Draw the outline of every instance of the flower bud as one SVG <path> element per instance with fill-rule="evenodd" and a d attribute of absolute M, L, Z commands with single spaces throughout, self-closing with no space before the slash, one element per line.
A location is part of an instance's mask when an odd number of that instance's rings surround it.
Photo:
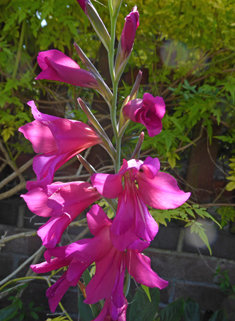
<path fill-rule="evenodd" d="M 125 20 L 125 24 L 122 32 L 118 47 L 117 55 L 115 63 L 115 69 L 117 76 L 118 77 L 123 71 L 128 60 L 133 47 L 136 31 L 139 25 L 139 14 L 137 10 L 137 9 L 136 5 L 132 10 L 132 12 L 127 16 Z"/>
<path fill-rule="evenodd" d="M 87 16 L 91 23 L 95 31 L 104 45 L 107 50 L 109 50 L 110 38 L 110 36 L 104 24 L 95 8 L 89 0 L 77 0 L 78 3 L 84 12 Z"/>

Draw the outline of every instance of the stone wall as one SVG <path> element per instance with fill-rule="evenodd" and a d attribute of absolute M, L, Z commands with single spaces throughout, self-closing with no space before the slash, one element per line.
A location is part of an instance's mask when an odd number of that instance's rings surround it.
<path fill-rule="evenodd" d="M 232 283 L 235 284 L 235 235 L 231 234 L 224 230 L 220 231 L 216 230 L 211 245 L 213 254 L 211 257 L 207 249 L 191 245 L 186 240 L 187 233 L 185 227 L 181 227 L 171 222 L 168 227 L 160 226 L 159 232 L 149 248 L 144 252 L 151 258 L 152 264 L 152 268 L 163 278 L 169 280 L 169 286 L 165 289 L 161 291 L 161 308 L 181 297 L 185 299 L 189 297 L 197 302 L 203 311 L 209 310 L 215 311 L 221 308 L 226 308 L 231 321 L 235 320 L 235 300 L 229 299 L 220 289 L 216 282 L 215 271 L 219 264 L 222 271 L 228 270 L 228 274 Z M 5 201 L 1 202 L 0 215 L 0 237 L 13 235 L 18 233 L 36 231 L 38 224 L 42 224 L 45 219 L 37 217 L 31 220 L 32 215 L 25 205 L 22 199 L 18 199 Z M 29 237 L 21 237 L 6 243 L 4 247 L 1 247 L 0 258 L 0 279 L 3 279 L 18 267 L 36 251 L 41 247 L 41 241 L 37 235 Z M 27 306 L 30 301 L 34 301 L 35 305 L 43 307 L 44 311 L 40 315 L 40 320 L 46 320 L 46 314 L 50 313 L 47 300 L 45 293 L 48 287 L 46 282 L 40 281 L 30 282 L 22 296 L 25 305 Z M 76 320 L 77 310 L 77 293 L 75 288 L 71 288 L 62 300 L 62 303 L 71 316 Z M 82 228 L 71 228 L 68 234 L 64 236 L 63 243 L 73 240 Z M 29 269 L 30 263 L 17 273 L 17 277 L 25 276 Z M 0 302 L 0 308 L 7 306 L 10 302 L 3 298 Z M 18 227 L 13 226 L 14 221 L 18 223 Z"/>

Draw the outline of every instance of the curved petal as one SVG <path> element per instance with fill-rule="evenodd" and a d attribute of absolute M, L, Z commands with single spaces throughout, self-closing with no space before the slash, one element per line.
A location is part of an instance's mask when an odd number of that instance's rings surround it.
<path fill-rule="evenodd" d="M 147 178 L 152 179 L 156 176 L 160 169 L 160 162 L 158 158 L 147 157 L 144 162 L 140 168 L 143 171 Z"/>
<path fill-rule="evenodd" d="M 118 271 L 115 284 L 112 293 L 112 301 L 116 308 L 120 308 L 122 307 L 124 303 L 123 296 L 123 290 L 125 274 L 126 267 L 125 252 L 122 252 L 120 256 L 117 268 Z"/>
<path fill-rule="evenodd" d="M 122 178 L 120 175 L 112 174 L 107 174 L 100 173 L 96 174 L 91 175 L 91 181 L 93 186 L 97 188 L 98 192 L 103 196 L 109 198 L 116 198 L 123 191 L 122 182 Z"/>
<path fill-rule="evenodd" d="M 127 161 L 124 158 L 123 160 L 123 165 L 120 170 L 118 174 L 123 174 L 128 170 L 133 169 L 131 168 L 138 170 L 140 169 L 143 164 L 143 161 L 136 159 L 131 159 Z"/>
<path fill-rule="evenodd" d="M 47 205 L 52 209 L 51 215 L 60 215 L 63 213 L 67 213 L 70 217 L 72 221 L 80 214 L 90 205 L 101 197 L 97 190 L 89 183 L 81 181 L 79 182 L 73 182 L 61 184 L 58 187 L 58 188 L 48 199 Z"/>
<path fill-rule="evenodd" d="M 44 51 L 38 53 L 37 61 L 41 69 L 44 70 L 48 68 L 48 65 L 46 61 L 45 62 L 45 58 L 47 58 L 54 61 L 55 63 L 68 67 L 80 69 L 79 65 L 69 57 L 62 52 L 58 50 L 54 49 L 50 50 Z"/>
<path fill-rule="evenodd" d="M 44 122 L 45 125 L 49 122 L 53 121 L 60 118 L 57 118 L 59 117 L 49 115 L 42 113 L 38 110 L 36 105 L 35 105 L 34 101 L 30 101 L 26 104 L 29 105 L 31 107 L 31 111 L 35 119 L 36 120 L 40 122 Z"/>
<path fill-rule="evenodd" d="M 181 205 L 187 201 L 191 194 L 192 193 L 186 193 L 178 187 L 176 179 L 171 176 L 170 174 L 166 173 L 160 172 L 156 175 L 154 179 L 150 179 L 146 177 L 144 173 L 138 172 L 138 181 L 139 189 L 140 193 L 144 200 L 146 204 L 154 208 L 159 209 L 172 209 L 176 208 Z"/>
<path fill-rule="evenodd" d="M 67 272 L 67 273 L 66 277 L 68 281 L 69 281 L 72 286 L 76 286 L 80 278 L 85 270 L 89 267 L 91 263 L 83 262 L 79 261 L 75 259 L 73 259 L 69 265 Z"/>
<path fill-rule="evenodd" d="M 116 215 L 112 224 L 110 230 L 113 234 L 118 235 L 123 234 L 128 231 L 133 224 L 134 224 L 135 216 L 135 209 L 133 200 L 133 196 L 130 191 L 130 187 L 126 184 L 124 191 L 121 193 L 118 199 L 118 206 L 117 210 Z"/>
<path fill-rule="evenodd" d="M 87 220 L 89 229 L 92 234 L 95 235 L 101 231 L 104 227 L 109 226 L 112 224 L 112 220 L 108 218 L 106 214 L 103 210 L 99 205 L 93 205 L 87 214 Z"/>
<path fill-rule="evenodd" d="M 70 152 L 74 150 L 78 153 L 83 150 L 97 144 L 102 143 L 100 138 L 91 127 L 84 123 L 77 121 L 66 119 L 58 118 L 54 121 L 49 123 L 48 126 L 50 129 L 58 146 L 59 153 L 61 154 Z"/>
<path fill-rule="evenodd" d="M 151 269 L 151 265 L 150 264 L 151 260 L 148 257 L 141 254 L 134 250 L 127 250 L 126 256 L 127 258 L 127 268 L 130 275 L 139 283 L 145 285 L 149 287 L 157 287 L 161 289 L 165 288 L 168 284 L 169 282 L 162 279 Z"/>
<path fill-rule="evenodd" d="M 123 234 L 119 235 L 117 235 L 113 234 L 110 230 L 110 238 L 114 247 L 119 251 L 121 252 L 126 250 L 128 248 L 134 249 L 138 249 L 139 252 L 141 252 L 150 245 L 147 242 L 140 240 L 140 238 L 136 235 L 135 230 L 135 226 L 133 225 L 131 225 L 129 229 Z"/>
<path fill-rule="evenodd" d="M 50 129 L 46 125 L 39 121 L 36 120 L 23 126 L 19 128 L 19 131 L 23 133 L 26 139 L 28 139 L 32 144 L 35 153 L 56 153 L 58 149 L 57 145 Z"/>
<path fill-rule="evenodd" d="M 60 241 L 63 233 L 64 231 L 68 226 L 70 222 L 70 218 L 66 215 L 62 215 L 62 216 L 49 219 L 48 222 L 38 229 L 37 233 L 39 237 L 40 237 L 42 241 L 44 246 L 48 248 L 52 248 L 56 246 Z"/>
<path fill-rule="evenodd" d="M 135 204 L 135 231 L 137 236 L 142 239 L 148 242 L 152 241 L 156 235 L 158 231 L 158 225 L 149 212 L 148 209 L 143 201 L 141 196 L 138 190 L 136 188 L 136 193 L 133 194 L 133 196 Z"/>
<path fill-rule="evenodd" d="M 77 86 L 89 87 L 93 88 L 97 86 L 97 82 L 96 79 L 91 72 L 81 69 L 77 63 L 63 53 L 57 50 L 47 50 L 49 51 L 40 52 L 37 57 L 38 63 L 42 70 L 42 72 L 35 79 L 45 79 L 64 82 Z"/>
<path fill-rule="evenodd" d="M 103 299 L 110 297 L 113 291 L 114 285 L 115 285 L 118 272 L 117 268 L 121 253 L 114 248 L 112 248 L 107 255 L 100 260 L 96 262 L 96 271 L 94 276 L 91 280 L 86 288 L 87 299 L 83 303 L 93 304 Z"/>
<path fill-rule="evenodd" d="M 65 253 L 66 257 L 70 257 L 70 256 L 80 261 L 89 262 L 91 264 L 95 261 L 102 259 L 102 258 L 107 256 L 107 253 L 112 250 L 112 244 L 109 237 L 109 228 L 104 228 L 102 231 L 97 234 L 94 238 L 90 239 L 86 239 L 80 240 L 71 244 L 66 247 Z"/>
<path fill-rule="evenodd" d="M 66 272 L 57 280 L 58 281 L 54 284 L 47 290 L 46 295 L 49 301 L 49 306 L 50 308 L 53 313 L 55 312 L 57 306 L 61 300 L 64 294 L 66 293 L 70 286 L 70 282 L 67 280 L 66 276 Z"/>
<path fill-rule="evenodd" d="M 46 273 L 69 265 L 71 261 L 71 259 L 67 259 L 55 258 L 51 260 L 50 263 L 46 262 L 38 263 L 40 264 L 30 265 L 30 266 L 32 270 L 36 273 Z"/>
<path fill-rule="evenodd" d="M 28 208 L 35 214 L 39 216 L 45 217 L 49 217 L 51 214 L 52 209 L 47 206 L 47 202 L 48 198 L 47 194 L 43 191 L 43 189 L 39 187 L 40 188 L 37 188 L 33 189 L 26 194 L 20 196 L 24 199 L 27 204 Z"/>

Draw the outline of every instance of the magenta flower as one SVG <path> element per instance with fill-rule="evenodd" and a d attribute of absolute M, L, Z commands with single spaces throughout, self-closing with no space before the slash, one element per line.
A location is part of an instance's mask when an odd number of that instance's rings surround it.
<path fill-rule="evenodd" d="M 154 98 L 151 94 L 147 93 L 143 94 L 143 99 L 135 99 L 130 101 L 124 106 L 123 111 L 123 115 L 127 118 L 135 122 L 143 124 L 147 129 L 149 137 L 153 137 L 161 132 L 162 128 L 162 124 L 161 120 L 165 113 L 165 104 L 163 98 L 158 96 Z"/>
<path fill-rule="evenodd" d="M 94 205 L 87 215 L 88 224 L 90 231 L 95 237 L 91 239 L 84 239 L 63 247 L 59 247 L 47 250 L 46 255 L 47 262 L 30 266 L 37 273 L 45 273 L 64 266 L 68 266 L 67 270 L 58 281 L 47 290 L 47 296 L 49 300 L 50 309 L 54 312 L 60 300 L 70 285 L 75 286 L 86 268 L 94 262 L 96 265 L 96 272 L 86 288 L 86 298 L 84 302 L 88 304 L 93 304 L 103 299 L 107 300 L 104 309 L 101 313 L 101 317 L 95 321 L 102 320 L 102 316 L 106 317 L 110 313 L 112 320 L 117 320 L 117 315 L 120 315 L 119 321 L 126 320 L 123 319 L 126 307 L 126 301 L 123 295 L 123 288 L 126 268 L 131 276 L 138 282 L 149 287 L 158 287 L 161 289 L 167 286 L 168 282 L 160 278 L 151 268 L 150 259 L 137 251 L 129 248 L 121 252 L 114 247 L 110 238 L 110 229 L 112 222 L 98 205 Z M 54 255 L 54 259 L 49 258 Z"/>
<path fill-rule="evenodd" d="M 96 187 L 100 194 L 108 198 L 114 198 L 118 197 L 118 206 L 116 216 L 110 229 L 112 241 L 114 245 L 118 250 L 122 251 L 130 245 L 129 233 L 133 234 L 144 241 L 148 242 L 152 241 L 158 231 L 158 225 L 150 214 L 146 205 L 150 206 L 157 209 L 173 209 L 183 204 L 190 197 L 190 193 L 186 193 L 179 189 L 177 182 L 169 173 L 159 172 L 160 168 L 160 161 L 156 158 L 147 157 L 145 161 L 132 159 L 128 161 L 123 160 L 123 165 L 118 174 L 93 174 L 91 180 L 94 187 Z M 135 245 L 139 246 L 139 244 L 132 244 L 132 249 Z M 124 178 L 124 188 L 122 183 Z"/>
<path fill-rule="evenodd" d="M 77 86 L 83 87 L 94 88 L 98 89 L 98 85 L 96 79 L 92 73 L 88 71 L 81 69 L 79 65 L 69 57 L 63 53 L 57 50 L 49 50 L 47 51 L 39 52 L 37 59 L 39 65 L 42 71 L 35 79 L 44 79 L 63 82 Z"/>
<path fill-rule="evenodd" d="M 121 36 L 121 49 L 122 53 L 124 56 L 125 57 L 129 56 L 132 50 L 134 42 L 136 31 L 139 25 L 139 15 L 136 5 L 125 19 L 125 22 L 123 30 Z"/>
<path fill-rule="evenodd" d="M 101 196 L 93 186 L 89 183 L 80 181 L 81 182 L 60 183 L 56 183 L 46 186 L 46 192 L 40 187 L 32 189 L 26 195 L 21 195 L 24 199 L 29 209 L 37 215 L 45 217 L 51 216 L 47 223 L 40 227 L 37 233 L 42 240 L 44 246 L 48 248 L 54 248 L 60 241 L 63 233 L 70 223 L 89 206 L 94 202 L 101 198 Z"/>
<path fill-rule="evenodd" d="M 136 31 L 139 25 L 139 14 L 137 10 L 137 9 L 136 5 L 132 10 L 130 14 L 125 18 L 125 22 L 124 26 L 119 43 L 117 53 L 115 64 L 115 70 L 118 77 L 120 76 L 122 71 L 123 71 L 131 53 L 133 47 Z"/>
<path fill-rule="evenodd" d="M 79 121 L 64 119 L 39 112 L 33 101 L 28 102 L 28 104 L 32 109 L 32 111 L 35 121 L 27 124 L 19 128 L 19 131 L 23 133 L 26 139 L 30 140 L 33 146 L 35 152 L 40 154 L 35 157 L 33 163 L 33 168 L 37 177 L 37 181 L 27 182 L 27 190 L 38 187 L 42 187 L 51 183 L 53 179 L 55 171 L 75 155 L 92 146 L 101 143 L 101 140 L 97 134 L 87 125 Z"/>

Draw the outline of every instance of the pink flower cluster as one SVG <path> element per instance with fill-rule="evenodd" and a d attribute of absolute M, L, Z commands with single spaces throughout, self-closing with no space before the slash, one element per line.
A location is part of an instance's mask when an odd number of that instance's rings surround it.
<path fill-rule="evenodd" d="M 84 271 L 95 263 L 96 271 L 86 289 L 86 296 L 85 303 L 92 304 L 105 299 L 104 307 L 95 320 L 117 320 L 122 321 L 126 320 L 127 301 L 123 292 L 125 277 L 127 273 L 134 278 L 137 282 L 149 287 L 157 287 L 161 289 L 167 286 L 168 282 L 160 278 L 151 268 L 150 259 L 140 252 L 147 248 L 158 232 L 158 225 L 149 212 L 149 207 L 157 209 L 173 209 L 183 204 L 191 195 L 180 190 L 175 179 L 167 173 L 160 172 L 160 161 L 156 158 L 147 157 L 144 161 L 134 159 L 124 160 L 121 168 L 117 174 L 92 174 L 91 183 L 80 181 L 66 183 L 58 182 L 53 182 L 55 172 L 70 159 L 84 150 L 97 144 L 102 144 L 102 140 L 96 130 L 81 122 L 57 117 L 44 114 L 39 111 L 33 101 L 28 103 L 36 120 L 23 126 L 19 130 L 32 143 L 34 150 L 38 155 L 34 157 L 33 168 L 38 179 L 27 183 L 28 194 L 22 195 L 30 210 L 37 215 L 50 218 L 37 232 L 47 250 L 45 254 L 45 262 L 30 266 L 36 273 L 45 273 L 67 266 L 67 271 L 46 291 L 51 311 L 54 312 L 59 302 L 70 286 L 76 286 Z M 38 54 L 38 62 L 42 70 L 36 79 L 45 79 L 64 82 L 79 86 L 89 87 L 98 90 L 98 84 L 95 75 L 90 71 L 83 70 L 71 59 L 57 50 L 50 50 Z M 161 120 L 165 112 L 165 107 L 163 99 L 145 93 L 143 99 L 135 99 L 129 102 L 122 110 L 125 117 L 145 125 L 150 136 L 158 135 L 162 128 Z M 90 239 L 83 239 L 69 245 L 56 247 L 60 242 L 64 231 L 82 212 L 103 197 L 118 200 L 117 212 L 113 220 L 109 219 L 103 210 L 99 205 L 94 205 L 88 210 L 87 219 L 89 230 L 95 236 Z M 136 7 L 127 18 L 121 38 L 121 46 L 127 56 L 131 52 L 139 17 L 138 12 Z M 78 1 L 84 10 L 88 1 Z"/>

